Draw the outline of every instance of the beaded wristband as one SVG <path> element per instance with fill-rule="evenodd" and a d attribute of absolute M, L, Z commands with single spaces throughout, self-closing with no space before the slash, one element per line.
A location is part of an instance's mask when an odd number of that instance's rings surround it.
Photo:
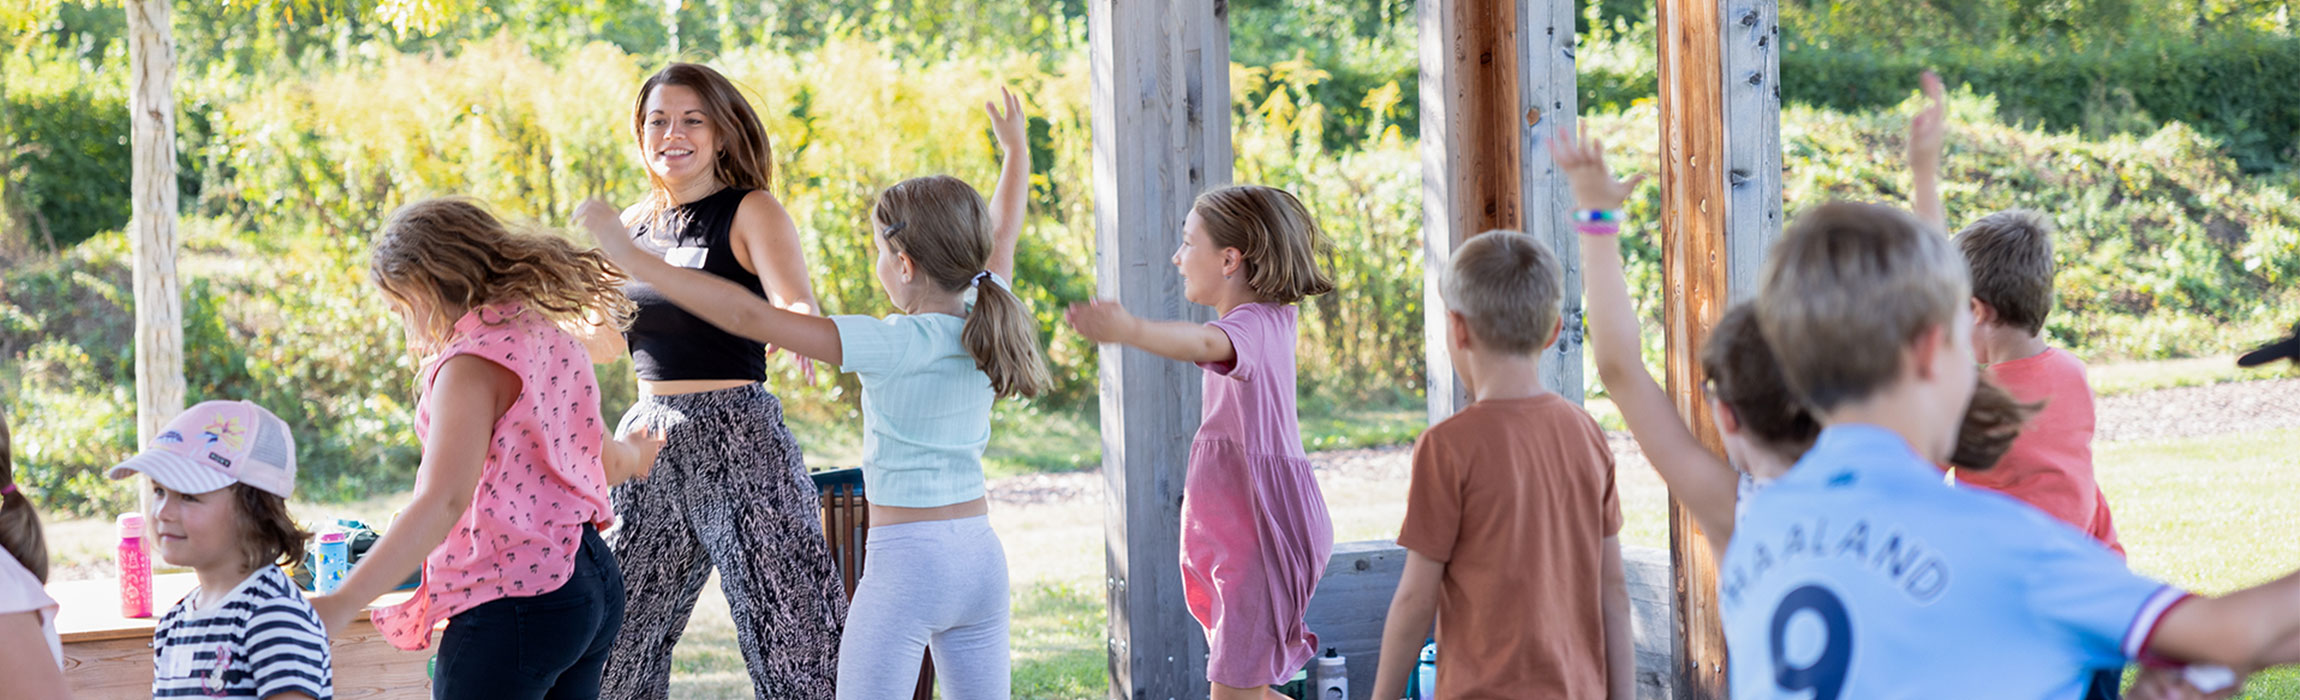
<path fill-rule="evenodd" d="M 1622 211 L 1615 209 L 1600 210 L 1594 209 L 1583 209 L 1575 211 L 1574 220 L 1583 223 L 1606 223 L 1617 224 L 1623 221 Z"/>
<path fill-rule="evenodd" d="M 1606 236 L 1617 235 L 1620 231 L 1620 224 L 1609 222 L 1583 222 L 1575 224 L 1575 229 L 1579 234 L 1591 236 Z"/>

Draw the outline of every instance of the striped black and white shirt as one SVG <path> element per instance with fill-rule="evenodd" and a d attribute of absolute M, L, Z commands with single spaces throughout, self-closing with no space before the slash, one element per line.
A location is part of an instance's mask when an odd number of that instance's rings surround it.
<path fill-rule="evenodd" d="M 154 698 L 244 698 L 260 700 L 298 691 L 318 700 L 332 700 L 331 664 L 327 636 L 315 613 L 286 573 L 276 566 L 265 566 L 242 582 L 220 601 L 200 610 L 192 608 L 197 592 L 178 602 L 158 623 L 153 642 L 155 657 Z"/>

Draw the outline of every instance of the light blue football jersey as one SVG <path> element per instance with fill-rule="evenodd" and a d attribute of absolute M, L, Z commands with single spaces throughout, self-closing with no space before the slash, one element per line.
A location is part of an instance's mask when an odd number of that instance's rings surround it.
<path fill-rule="evenodd" d="M 1869 424 L 1830 426 L 1793 469 L 1752 496 L 1718 571 L 1720 610 L 1729 648 L 1731 697 L 1836 700 L 1843 698 L 2081 698 L 2095 670 L 2121 668 L 2140 652 L 2160 616 L 2187 594 L 2130 572 L 2122 559 L 2081 532 L 2009 497 L 1977 489 L 1954 489 L 1897 434 Z"/>

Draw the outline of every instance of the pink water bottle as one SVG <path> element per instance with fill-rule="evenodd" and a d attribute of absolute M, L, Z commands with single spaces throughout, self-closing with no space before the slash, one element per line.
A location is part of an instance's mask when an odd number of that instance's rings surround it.
<path fill-rule="evenodd" d="M 152 616 L 152 569 L 147 551 L 143 545 L 145 518 L 141 513 L 126 513 L 118 516 L 117 523 L 120 539 L 116 552 L 120 590 L 121 615 L 126 618 L 147 618 Z"/>

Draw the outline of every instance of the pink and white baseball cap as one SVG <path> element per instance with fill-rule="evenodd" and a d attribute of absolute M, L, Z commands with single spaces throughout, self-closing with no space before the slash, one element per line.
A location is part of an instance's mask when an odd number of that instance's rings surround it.
<path fill-rule="evenodd" d="M 296 473 L 294 441 L 286 423 L 267 410 L 248 401 L 207 401 L 188 408 L 167 424 L 141 453 L 107 470 L 106 477 L 119 480 L 139 471 L 171 491 L 189 494 L 208 493 L 240 482 L 283 498 L 291 496 Z"/>

